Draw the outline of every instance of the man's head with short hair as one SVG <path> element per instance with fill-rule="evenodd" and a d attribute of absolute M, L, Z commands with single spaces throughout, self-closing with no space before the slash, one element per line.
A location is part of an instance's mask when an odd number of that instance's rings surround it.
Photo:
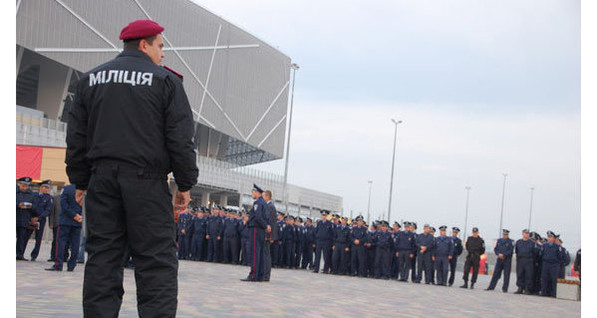
<path fill-rule="evenodd" d="M 272 197 L 272 192 L 269 190 L 265 190 L 262 195 L 265 200 L 267 201 L 271 201 Z"/>

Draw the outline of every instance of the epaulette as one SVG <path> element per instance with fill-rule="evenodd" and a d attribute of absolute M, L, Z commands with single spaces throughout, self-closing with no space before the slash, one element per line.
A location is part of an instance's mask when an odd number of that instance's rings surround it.
<path fill-rule="evenodd" d="M 182 82 L 183 79 L 183 75 L 175 71 L 169 67 L 165 65 L 163 65 L 164 68 L 174 74 L 181 79 Z"/>

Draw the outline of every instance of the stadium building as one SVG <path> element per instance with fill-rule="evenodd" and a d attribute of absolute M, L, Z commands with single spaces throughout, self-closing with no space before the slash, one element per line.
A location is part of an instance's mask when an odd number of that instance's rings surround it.
<path fill-rule="evenodd" d="M 278 208 L 282 208 L 284 181 L 282 176 L 253 169 L 249 165 L 284 158 L 290 82 L 291 58 L 247 32 L 188 0 L 108 0 L 102 1 L 84 0 L 17 0 L 16 21 L 16 67 L 17 81 L 16 122 L 17 178 L 26 174 L 36 179 L 51 179 L 59 186 L 68 182 L 64 165 L 66 125 L 74 94 L 74 87 L 82 73 L 113 58 L 121 51 L 122 43 L 118 38 L 121 28 L 136 19 L 152 19 L 164 26 L 164 64 L 184 75 L 184 84 L 194 116 L 196 132 L 197 162 L 200 171 L 197 183 L 191 192 L 194 199 L 204 205 L 211 203 L 234 206 L 251 205 L 250 191 L 253 182 L 273 191 Z M 342 197 L 288 184 L 288 212 L 297 215 L 316 215 L 322 209 L 340 211 L 343 204 Z"/>

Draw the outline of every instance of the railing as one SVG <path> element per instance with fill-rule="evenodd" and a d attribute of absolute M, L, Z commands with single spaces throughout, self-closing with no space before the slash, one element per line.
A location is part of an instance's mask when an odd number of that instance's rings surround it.
<path fill-rule="evenodd" d="M 22 113 L 17 110 L 16 117 L 16 143 L 24 145 L 46 146 L 53 147 L 66 147 L 66 124 L 62 122 L 54 120 L 30 115 Z"/>

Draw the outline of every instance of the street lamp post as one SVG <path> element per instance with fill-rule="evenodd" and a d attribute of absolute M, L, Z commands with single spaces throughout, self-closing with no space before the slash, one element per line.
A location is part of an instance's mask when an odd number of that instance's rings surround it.
<path fill-rule="evenodd" d="M 532 213 L 533 201 L 533 197 L 534 187 L 532 187 L 530 188 L 531 192 L 530 205 L 529 215 L 528 230 L 531 231 L 531 219 Z"/>
<path fill-rule="evenodd" d="M 471 189 L 470 185 L 465 187 L 466 192 L 466 196 L 465 215 L 465 220 L 464 227 L 463 238 L 465 238 L 467 234 L 468 213 L 469 205 L 469 193 Z"/>
<path fill-rule="evenodd" d="M 390 219 L 391 213 L 392 195 L 393 183 L 394 173 L 395 155 L 396 149 L 397 129 L 398 124 L 402 123 L 402 121 L 400 120 L 391 119 L 395 126 L 394 144 L 393 147 L 392 165 L 391 172 L 391 178 L 389 196 L 388 218 L 387 222 L 391 222 Z"/>
<path fill-rule="evenodd" d="M 368 181 L 369 185 L 369 196 L 368 203 L 367 214 L 369 217 L 370 209 L 371 196 L 372 190 L 372 185 L 373 181 L 370 180 Z"/>
<path fill-rule="evenodd" d="M 290 113 L 288 123 L 288 136 L 286 146 L 285 170 L 284 175 L 283 193 L 284 197 L 285 209 L 285 213 L 288 213 L 288 200 L 287 185 L 288 171 L 289 155 L 290 141 L 291 129 L 293 109 L 293 103 L 294 91 L 296 71 L 299 69 L 299 65 L 292 63 L 291 68 L 293 71 L 293 75 L 292 88 L 290 108 Z"/>
<path fill-rule="evenodd" d="M 497 236 L 498 238 L 501 237 L 502 228 L 503 224 L 503 217 L 504 207 L 505 193 L 506 181 L 506 177 L 509 175 L 505 173 L 503 173 L 504 178 L 503 183 L 502 201 L 501 206 L 500 223 L 498 236 Z"/>

